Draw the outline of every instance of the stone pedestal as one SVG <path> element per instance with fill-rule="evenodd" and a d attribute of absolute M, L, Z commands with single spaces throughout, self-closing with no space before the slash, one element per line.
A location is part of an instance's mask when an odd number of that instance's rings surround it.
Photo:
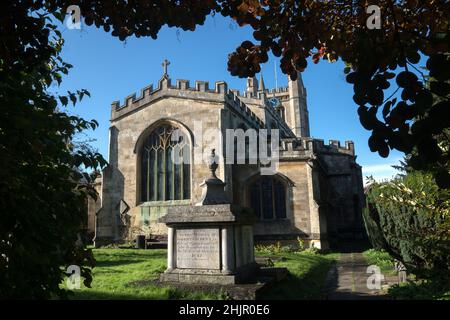
<path fill-rule="evenodd" d="M 250 281 L 255 275 L 257 266 L 254 259 L 253 230 L 252 226 L 256 218 L 253 214 L 245 209 L 228 204 L 170 207 L 168 213 L 159 220 L 168 225 L 168 248 L 167 269 L 160 277 L 161 281 L 197 283 L 232 284 Z"/>
<path fill-rule="evenodd" d="M 159 220 L 168 226 L 168 248 L 167 269 L 160 277 L 161 281 L 193 283 L 232 284 L 245 282 L 251 280 L 256 274 L 257 265 L 254 258 L 253 233 L 253 225 L 256 221 L 256 216 L 247 209 L 230 204 L 229 200 L 224 190 L 225 183 L 218 178 L 215 173 L 218 167 L 214 148 L 211 154 L 209 166 L 212 175 L 200 185 L 203 189 L 201 201 L 195 206 L 188 206 L 170 207 L 167 214 Z"/>

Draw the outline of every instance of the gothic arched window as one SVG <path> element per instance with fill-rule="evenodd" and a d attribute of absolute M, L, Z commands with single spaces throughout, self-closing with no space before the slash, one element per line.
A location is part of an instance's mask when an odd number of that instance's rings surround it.
<path fill-rule="evenodd" d="M 282 219 L 286 218 L 286 189 L 283 183 L 277 178 L 273 176 L 262 176 L 250 185 L 250 204 L 256 215 L 265 220 L 270 219 Z"/>
<path fill-rule="evenodd" d="M 190 146 L 186 137 L 181 130 L 169 124 L 163 124 L 153 130 L 143 144 L 141 151 L 140 173 L 141 189 L 140 193 L 142 202 L 153 201 L 180 200 L 190 198 Z"/>

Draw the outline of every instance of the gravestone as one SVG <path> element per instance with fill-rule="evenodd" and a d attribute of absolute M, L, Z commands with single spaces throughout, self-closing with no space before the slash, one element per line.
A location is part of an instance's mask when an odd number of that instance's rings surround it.
<path fill-rule="evenodd" d="M 168 246 L 167 269 L 160 277 L 160 281 L 191 283 L 236 284 L 254 279 L 257 269 L 254 257 L 253 232 L 253 225 L 256 221 L 256 217 L 250 210 L 230 204 L 224 189 L 225 184 L 214 174 L 217 168 L 216 157 L 213 149 L 210 161 L 211 176 L 201 184 L 203 191 L 200 203 L 194 206 L 186 206 L 170 207 L 166 215 L 160 218 L 160 222 L 165 223 L 168 228 Z"/>

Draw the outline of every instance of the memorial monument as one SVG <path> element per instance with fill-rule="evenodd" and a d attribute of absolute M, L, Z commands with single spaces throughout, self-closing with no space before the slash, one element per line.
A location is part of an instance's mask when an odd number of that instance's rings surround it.
<path fill-rule="evenodd" d="M 168 245 L 167 270 L 160 275 L 160 280 L 169 282 L 229 284 L 243 283 L 251 280 L 256 276 L 257 266 L 254 258 L 253 225 L 256 221 L 256 216 L 248 209 L 231 204 L 224 190 L 225 183 L 218 178 L 215 172 L 218 166 L 214 148 L 208 164 L 212 175 L 200 185 L 203 189 L 201 201 L 194 206 L 186 206 L 170 207 L 167 214 L 159 220 L 168 226 Z"/>

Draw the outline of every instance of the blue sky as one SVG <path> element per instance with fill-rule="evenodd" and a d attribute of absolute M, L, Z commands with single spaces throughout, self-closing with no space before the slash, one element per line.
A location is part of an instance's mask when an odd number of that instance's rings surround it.
<path fill-rule="evenodd" d="M 91 143 L 106 157 L 108 153 L 108 132 L 111 101 L 119 100 L 123 103 L 125 96 L 135 92 L 139 95 L 141 89 L 149 84 L 156 85 L 162 74 L 162 61 L 167 58 L 170 62 L 169 73 L 171 79 L 189 79 L 193 85 L 195 80 L 205 80 L 210 82 L 210 86 L 216 81 L 222 80 L 227 82 L 230 88 L 244 90 L 245 80 L 230 76 L 227 70 L 227 56 L 243 41 L 251 38 L 251 30 L 247 27 L 241 28 L 231 20 L 218 16 L 207 18 L 206 23 L 194 32 L 185 32 L 180 29 L 170 28 L 162 28 L 157 41 L 150 38 L 131 38 L 123 42 L 101 30 L 83 25 L 81 30 L 62 28 L 65 41 L 63 52 L 63 59 L 75 66 L 63 80 L 61 87 L 52 89 L 63 93 L 68 90 L 87 89 L 91 92 L 91 98 L 86 97 L 80 104 L 68 108 L 69 112 L 87 119 L 96 119 L 99 123 L 97 130 L 88 133 L 89 138 L 96 139 Z M 384 159 L 369 150 L 367 143 L 370 133 L 360 125 L 356 110 L 356 106 L 352 99 L 353 92 L 352 86 L 346 83 L 342 62 L 330 63 L 325 61 L 315 64 L 309 61 L 307 70 L 302 74 L 304 83 L 308 94 L 307 98 L 310 117 L 311 135 L 316 138 L 324 139 L 326 143 L 330 139 L 354 141 L 359 163 L 363 166 L 363 174 L 383 179 L 392 176 L 395 172 L 390 166 L 399 162 L 403 155 L 393 150 L 389 157 Z M 265 83 L 268 88 L 275 87 L 274 60 L 278 66 L 278 61 L 273 56 L 262 68 Z M 278 86 L 287 85 L 287 77 L 278 69 Z"/>

